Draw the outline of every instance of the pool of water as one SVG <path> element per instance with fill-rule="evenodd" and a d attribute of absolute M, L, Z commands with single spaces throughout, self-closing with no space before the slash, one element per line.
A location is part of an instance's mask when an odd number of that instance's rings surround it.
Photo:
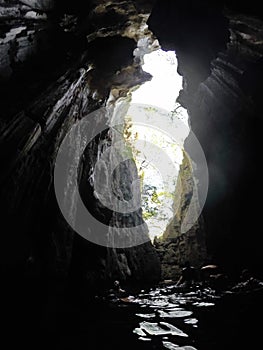
<path fill-rule="evenodd" d="M 86 298 L 85 292 L 80 295 L 77 288 L 74 292 L 74 297 L 70 294 L 64 294 L 59 290 L 52 289 L 49 297 L 41 301 L 41 307 L 38 299 L 33 306 L 33 295 L 28 295 L 28 299 L 31 303 L 31 311 L 25 302 L 23 308 L 10 317 L 13 336 L 10 340 L 15 339 L 22 343 L 22 338 L 18 337 L 17 329 L 23 329 L 23 338 L 27 345 L 34 344 L 39 348 L 72 349 L 76 350 L 85 349 L 99 350 L 110 349 L 121 349 L 148 350 L 152 349 L 185 350 L 262 349 L 262 303 L 263 289 L 240 292 L 223 291 L 219 292 L 209 288 L 197 288 L 186 291 L 181 291 L 174 285 L 162 286 L 135 293 L 125 301 L 107 297 Z"/>
<path fill-rule="evenodd" d="M 178 291 L 175 285 L 160 287 L 141 292 L 131 297 L 124 302 L 116 299 L 109 300 L 105 299 L 96 299 L 91 309 L 88 305 L 81 310 L 77 307 L 68 320 L 68 327 L 64 327 L 58 342 L 58 348 L 69 349 L 79 349 L 86 348 L 83 344 L 87 344 L 88 349 L 125 349 L 146 350 L 150 349 L 191 350 L 244 349 L 257 349 L 262 348 L 261 341 L 262 290 L 243 293 L 234 293 L 227 291 L 218 293 L 209 288 L 191 290 L 187 292 Z"/>

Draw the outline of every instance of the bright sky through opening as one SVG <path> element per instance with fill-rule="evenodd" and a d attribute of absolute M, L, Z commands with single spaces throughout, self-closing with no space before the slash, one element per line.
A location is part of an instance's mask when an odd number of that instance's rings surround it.
<path fill-rule="evenodd" d="M 161 236 L 174 215 L 173 202 L 179 168 L 183 157 L 182 149 L 167 135 L 163 134 L 158 131 L 148 127 L 137 125 L 133 121 L 132 110 L 128 110 L 128 118 L 132 126 L 131 129 L 132 135 L 130 140 L 133 144 L 135 161 L 137 165 L 139 174 L 142 180 L 142 205 L 144 217 L 149 229 L 149 234 L 151 239 Z M 177 72 L 177 61 L 175 52 L 171 51 L 165 52 L 160 49 L 149 54 L 144 55 L 144 61 L 143 70 L 151 74 L 153 77 L 151 81 L 145 83 L 132 93 L 132 103 L 148 104 L 154 106 L 167 110 L 164 123 L 172 123 L 173 127 L 179 120 L 188 126 L 188 116 L 186 110 L 176 103 L 176 99 L 182 87 L 182 78 Z M 169 169 L 169 160 L 166 164 L 166 173 L 163 177 L 163 166 L 160 161 L 162 152 L 168 155 L 169 159 L 175 164 L 176 174 Z M 152 155 L 149 145 L 147 147 L 146 141 L 151 143 L 160 149 L 160 153 L 152 150 Z M 187 126 L 187 131 L 184 135 L 184 140 L 187 135 L 189 130 Z M 145 149 L 142 142 L 137 141 L 145 140 Z M 160 118 L 164 118 L 163 114 Z M 176 110 L 176 112 L 170 112 Z"/>
<path fill-rule="evenodd" d="M 144 61 L 143 70 L 149 73 L 153 76 L 152 80 L 143 84 L 140 88 L 133 92 L 132 97 L 132 102 L 137 103 L 151 104 L 165 109 L 168 111 L 172 110 L 177 106 L 175 101 L 182 87 L 182 77 L 177 72 L 177 59 L 174 51 L 169 51 L 165 52 L 160 49 L 148 54 L 144 55 Z M 185 112 L 186 122 L 187 120 L 187 113 Z"/>

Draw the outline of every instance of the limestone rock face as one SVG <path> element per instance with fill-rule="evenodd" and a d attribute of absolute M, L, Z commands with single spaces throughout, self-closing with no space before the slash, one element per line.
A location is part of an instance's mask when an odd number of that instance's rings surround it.
<path fill-rule="evenodd" d="M 1 165 L 1 201 L 4 205 L 1 210 L 3 238 L 1 245 L 1 264 L 4 274 L 40 278 L 53 276 L 62 277 L 68 276 L 88 284 L 91 291 L 94 286 L 100 286 L 115 279 L 153 283 L 160 278 L 160 265 L 158 257 L 150 242 L 135 247 L 119 249 L 98 246 L 81 238 L 66 222 L 60 212 L 55 196 L 53 180 L 54 167 L 59 146 L 70 128 L 91 112 L 107 105 L 112 109 L 119 98 L 125 98 L 132 87 L 138 85 L 151 78 L 134 59 L 133 53 L 140 38 L 149 35 L 145 22 L 147 18 L 143 5 L 135 5 L 131 2 L 123 2 L 120 6 L 117 1 L 103 3 L 95 1 L 86 3 L 84 7 L 77 7 L 81 2 L 76 1 L 71 9 L 70 2 L 66 1 L 62 7 L 53 7 L 54 1 L 0 1 L 1 8 L 0 15 L 3 20 L 0 27 L 0 72 L 1 114 L 0 121 Z M 83 164 L 83 179 L 86 173 L 90 179 L 90 172 L 103 151 L 103 146 L 109 141 L 107 132 L 96 137 L 87 148 L 86 157 Z M 123 178 L 131 182 L 138 177 L 133 161 L 128 163 L 119 168 L 115 176 L 116 181 Z M 94 195 L 94 188 L 91 183 L 83 192 L 89 207 L 102 211 Z M 129 217 L 130 224 L 143 221 L 139 210 Z M 111 213 L 105 218 L 118 227 L 119 217 Z M 129 186 L 123 189 L 125 195 L 131 195 Z M 93 128 L 103 120 L 96 120 Z M 80 15 L 78 10 L 86 8 Z M 42 12 L 48 12 L 45 17 Z"/>
<path fill-rule="evenodd" d="M 209 174 L 209 192 L 204 211 L 204 218 L 207 231 L 208 248 L 216 261 L 232 271 L 247 265 L 258 271 L 261 259 L 260 226 L 261 206 L 257 204 L 262 196 L 262 188 L 258 174 L 258 163 L 261 158 L 260 144 L 262 125 L 262 100 L 261 96 L 263 67 L 262 62 L 262 37 L 263 23 L 257 12 L 258 6 L 245 6 L 230 2 L 221 2 L 221 10 L 205 2 L 201 2 L 205 7 L 196 8 L 200 2 L 190 2 L 189 9 L 181 2 L 173 2 L 168 1 L 157 1 L 156 9 L 152 13 L 149 23 L 151 29 L 159 38 L 162 46 L 176 50 L 179 65 L 178 70 L 184 77 L 184 87 L 180 94 L 179 100 L 187 109 L 190 116 L 191 127 L 202 146 L 207 159 Z M 223 5 L 230 6 L 223 13 Z M 174 33 L 167 39 L 168 32 Z M 195 161 L 195 154 L 190 155 Z M 202 170 L 197 168 L 196 174 Z M 209 18 L 209 13 L 215 14 Z"/>
<path fill-rule="evenodd" d="M 194 267 L 199 268 L 207 258 L 206 243 L 204 226 L 202 217 L 199 217 L 193 226 L 186 232 L 182 232 L 182 224 L 191 204 L 191 210 L 199 211 L 199 205 L 198 198 L 194 197 L 194 191 L 193 170 L 186 154 L 181 165 L 179 174 L 181 181 L 177 183 L 177 188 L 176 193 L 181 193 L 178 199 L 175 196 L 175 208 L 178 209 L 174 217 L 166 229 L 162 237 L 154 242 L 155 246 L 160 257 L 162 269 L 162 279 L 171 279 L 176 280 L 180 275 L 182 267 L 188 261 Z"/>

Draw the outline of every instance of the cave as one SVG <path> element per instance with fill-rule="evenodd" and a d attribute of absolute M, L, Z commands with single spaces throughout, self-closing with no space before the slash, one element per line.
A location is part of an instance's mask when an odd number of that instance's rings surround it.
<path fill-rule="evenodd" d="M 1 107 L 0 115 L 1 199 L 1 307 L 7 332 L 22 334 L 18 337 L 9 336 L 9 342 L 47 347 L 51 344 L 60 349 L 79 349 L 96 343 L 95 349 L 114 348 L 200 350 L 230 348 L 250 348 L 261 345 L 259 326 L 255 319 L 262 301 L 263 284 L 262 280 L 260 212 L 261 204 L 260 166 L 261 150 L 260 141 L 263 77 L 263 17 L 258 3 L 254 1 L 245 4 L 232 0 L 211 2 L 204 0 L 182 2 L 175 0 L 74 0 L 0 0 L 0 85 Z M 189 262 L 198 273 L 197 281 L 189 290 L 178 287 L 177 282 Z M 217 268 L 208 285 L 199 280 L 204 266 Z M 122 287 L 123 297 L 115 295 L 116 280 Z M 250 274 L 244 283 L 244 273 Z"/>

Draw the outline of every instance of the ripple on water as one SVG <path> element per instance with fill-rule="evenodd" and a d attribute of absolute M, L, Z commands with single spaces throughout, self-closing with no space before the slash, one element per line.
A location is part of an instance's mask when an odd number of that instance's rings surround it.
<path fill-rule="evenodd" d="M 214 306 L 215 304 L 214 303 L 206 302 L 197 302 L 193 303 L 194 306 L 201 307 L 205 307 Z"/>
<path fill-rule="evenodd" d="M 175 349 L 180 350 L 197 350 L 197 349 L 191 346 L 181 346 L 183 347 L 178 347 Z"/>
<path fill-rule="evenodd" d="M 164 300 L 160 298 L 152 300 L 150 299 L 135 299 L 134 302 L 139 304 L 142 305 L 146 305 L 152 308 L 163 308 L 168 307 L 170 303 L 166 300 Z"/>
<path fill-rule="evenodd" d="M 144 341 L 151 341 L 151 338 L 141 337 L 140 337 L 137 339 Z"/>
<path fill-rule="evenodd" d="M 180 346 L 180 347 L 177 345 L 170 342 L 163 342 L 163 345 L 164 347 L 169 349 L 170 350 L 197 350 L 197 349 L 191 346 Z"/>
<path fill-rule="evenodd" d="M 166 306 L 166 310 L 168 307 L 171 311 L 171 309 L 176 310 L 183 310 L 183 309 L 179 307 L 179 304 L 171 303 L 170 303 Z"/>
<path fill-rule="evenodd" d="M 136 316 L 143 318 L 149 319 L 150 318 L 154 318 L 155 317 L 155 313 L 151 313 L 149 314 L 136 314 Z"/>
<path fill-rule="evenodd" d="M 187 324 L 196 325 L 198 322 L 199 321 L 195 318 L 189 318 L 187 319 L 186 319 L 183 321 Z"/>
<path fill-rule="evenodd" d="M 165 335 L 169 334 L 183 337 L 187 337 L 189 336 L 178 328 L 168 323 L 164 322 L 160 322 L 160 326 L 158 323 L 153 323 L 144 321 L 140 323 L 140 329 L 151 335 Z"/>
<path fill-rule="evenodd" d="M 192 315 L 192 313 L 191 311 L 179 310 L 164 312 L 166 311 L 158 310 L 160 317 L 165 318 L 180 318 L 187 317 L 191 315 Z"/>
<path fill-rule="evenodd" d="M 166 341 L 163 341 L 163 346 L 168 349 L 170 350 L 174 350 L 174 349 L 178 350 L 178 348 L 179 346 L 170 342 Z"/>
<path fill-rule="evenodd" d="M 133 334 L 134 333 L 140 336 L 144 336 L 142 337 L 146 336 L 146 333 L 140 328 L 136 328 L 133 330 Z"/>

